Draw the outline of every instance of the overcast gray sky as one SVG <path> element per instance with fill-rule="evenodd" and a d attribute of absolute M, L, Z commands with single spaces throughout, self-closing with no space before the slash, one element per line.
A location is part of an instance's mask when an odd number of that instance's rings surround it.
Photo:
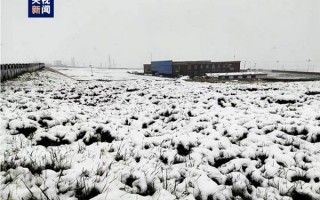
<path fill-rule="evenodd" d="M 281 66 L 297 68 L 307 66 L 307 60 L 311 59 L 312 68 L 320 68 L 320 0 L 314 0 L 153 0 L 55 0 L 55 17 L 51 19 L 42 18 L 40 19 L 28 18 L 27 0 L 1 0 L 1 63 L 18 62 L 30 62 L 36 60 L 47 62 L 62 60 L 69 65 L 72 57 L 80 64 L 100 66 L 100 63 L 108 62 L 108 54 L 113 59 L 118 67 L 139 67 L 144 63 L 150 62 L 151 54 L 153 60 L 171 59 L 176 60 L 240 60 L 248 66 L 253 66 L 256 62 L 258 67 L 268 67 L 275 66 L 278 59 Z"/>

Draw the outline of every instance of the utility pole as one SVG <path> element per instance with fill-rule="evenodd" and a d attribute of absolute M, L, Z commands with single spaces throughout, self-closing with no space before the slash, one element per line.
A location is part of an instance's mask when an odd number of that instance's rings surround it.
<path fill-rule="evenodd" d="M 307 60 L 308 64 L 308 68 L 307 70 L 309 73 L 309 70 L 311 59 L 309 59 Z"/>
<path fill-rule="evenodd" d="M 109 56 L 109 68 L 113 67 L 112 66 L 110 54 Z"/>
<path fill-rule="evenodd" d="M 279 60 L 275 61 L 277 62 L 277 70 L 279 70 Z"/>
<path fill-rule="evenodd" d="M 91 71 L 91 76 L 93 76 L 92 65 L 90 65 Z"/>

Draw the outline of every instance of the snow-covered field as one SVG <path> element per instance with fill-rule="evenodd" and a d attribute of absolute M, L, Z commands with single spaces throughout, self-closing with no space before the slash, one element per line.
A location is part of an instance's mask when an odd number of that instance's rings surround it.
<path fill-rule="evenodd" d="M 187 82 L 179 80 L 131 80 L 104 82 L 78 82 L 51 72 L 43 71 L 38 73 L 26 74 L 14 81 L 4 82 L 1 89 L 1 151 L 1 192 L 0 199 L 102 199 L 166 199 L 210 200 L 253 199 L 320 199 L 320 82 L 268 83 L 258 83 L 246 84 L 233 82 L 216 84 Z"/>
<path fill-rule="evenodd" d="M 291 73 L 287 73 L 281 72 L 283 73 L 278 72 L 274 72 L 266 71 L 264 72 L 267 73 L 268 78 L 272 78 L 283 79 L 283 80 L 288 79 L 315 79 L 320 80 L 320 74 L 303 74 Z"/>
<path fill-rule="evenodd" d="M 143 72 L 143 70 L 141 69 L 116 69 L 96 68 L 92 68 L 92 72 L 91 73 L 91 68 L 85 68 L 59 67 L 54 67 L 54 69 L 59 71 L 60 72 L 65 74 L 76 80 L 107 80 L 105 81 L 114 80 L 128 80 L 147 79 L 156 80 L 160 79 L 162 80 L 164 78 L 152 76 L 145 76 L 130 74 L 127 72 Z"/>

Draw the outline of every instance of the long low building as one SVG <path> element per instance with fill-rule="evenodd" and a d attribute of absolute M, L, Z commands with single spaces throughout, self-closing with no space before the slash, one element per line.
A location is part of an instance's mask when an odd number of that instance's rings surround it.
<path fill-rule="evenodd" d="M 208 73 L 223 73 L 236 72 L 240 72 L 240 61 L 225 61 L 221 62 L 201 61 L 176 61 L 168 60 L 164 61 L 152 61 L 151 64 L 144 64 L 144 74 L 160 75 L 172 77 L 187 76 L 193 77 L 198 76 L 204 76 Z"/>

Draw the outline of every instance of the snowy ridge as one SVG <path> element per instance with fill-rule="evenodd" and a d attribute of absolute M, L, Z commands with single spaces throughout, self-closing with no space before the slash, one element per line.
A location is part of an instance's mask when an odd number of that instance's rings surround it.
<path fill-rule="evenodd" d="M 206 76 L 210 77 L 225 76 L 236 76 L 251 75 L 263 75 L 267 73 L 257 72 L 230 72 L 228 73 L 206 73 Z"/>
<path fill-rule="evenodd" d="M 172 81 L 164 80 L 137 80 L 102 82 L 76 82 L 51 72 L 43 72 L 23 75 L 16 81 L 5 82 L 1 89 L 1 188 L 0 199 L 149 199 L 195 199 L 199 200 L 244 199 L 320 199 L 320 82 L 270 83 L 243 84 L 239 83 L 219 83 L 215 84 L 188 82 L 181 80 Z"/>

